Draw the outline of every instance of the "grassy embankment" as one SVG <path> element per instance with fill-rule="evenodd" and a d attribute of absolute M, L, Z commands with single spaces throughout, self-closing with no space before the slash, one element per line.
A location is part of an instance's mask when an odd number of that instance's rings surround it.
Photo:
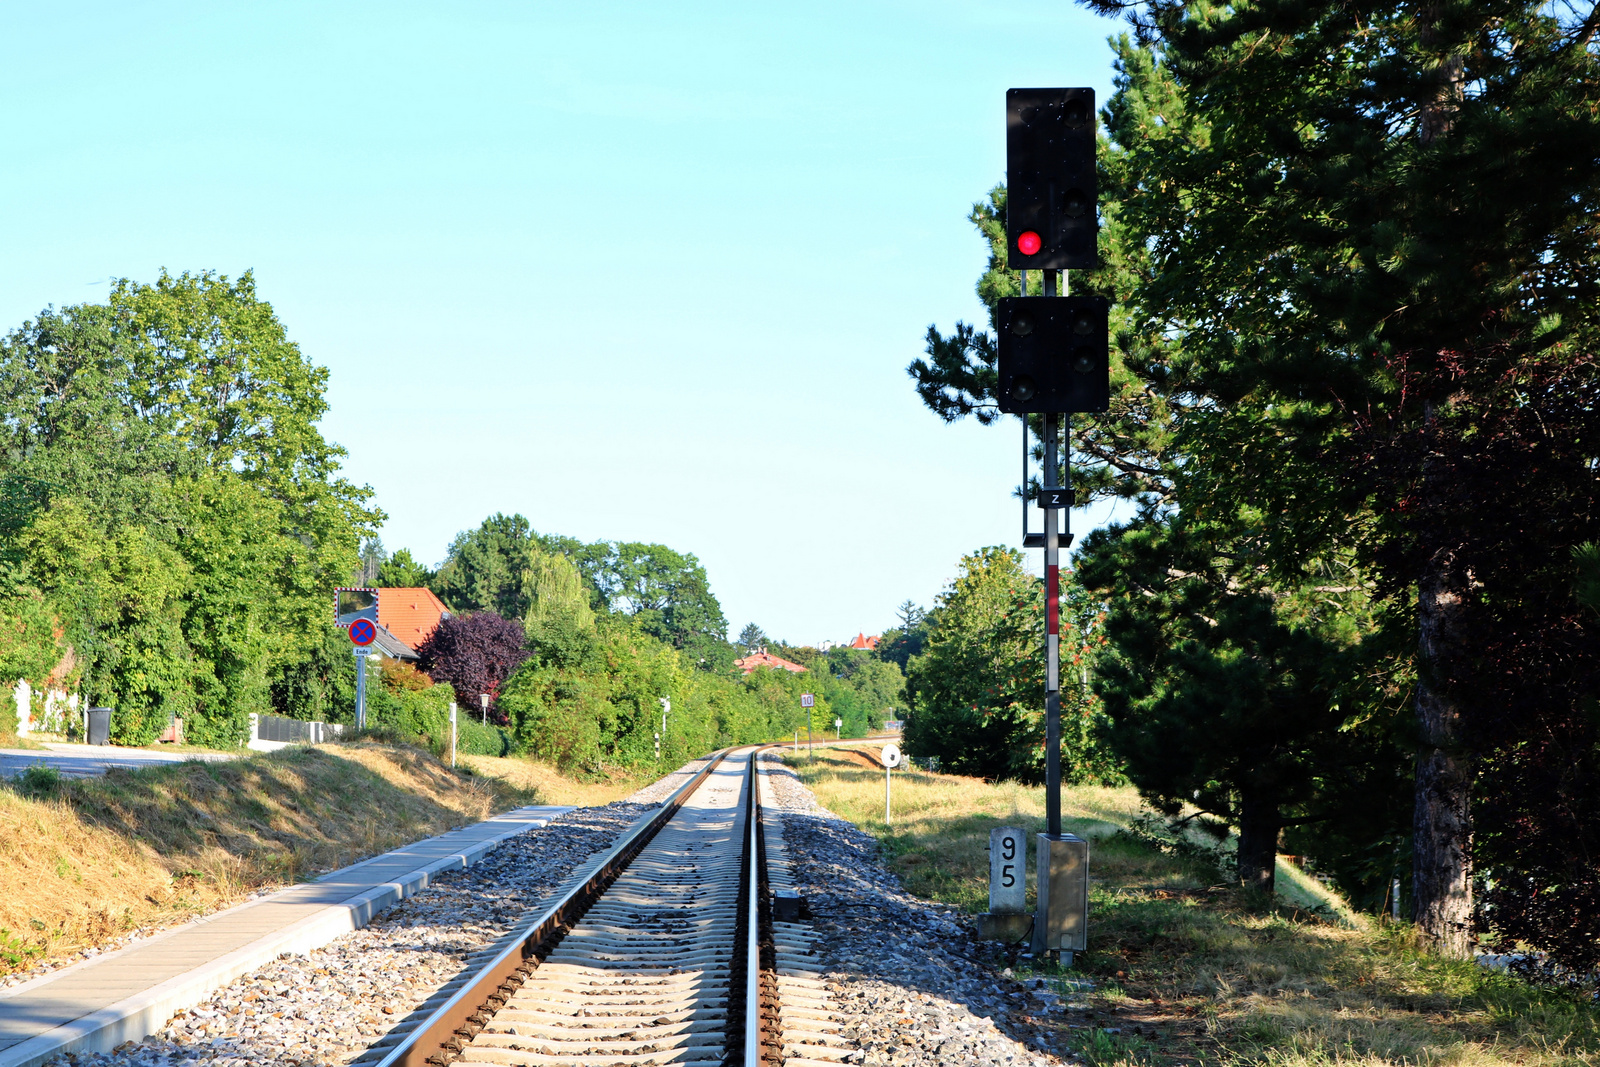
<path fill-rule="evenodd" d="M 1038 1017 L 1046 1027 L 1066 1028 L 1070 1044 L 1092 1064 L 1309 1066 L 1330 1064 L 1461 1065 L 1526 1064 L 1550 1067 L 1600 1063 L 1600 1010 L 1574 996 L 1491 973 L 1469 962 L 1444 960 L 1418 950 L 1409 927 L 1313 906 L 1327 892 L 1297 869 L 1279 865 L 1293 880 L 1273 907 L 1216 886 L 1211 866 L 1163 854 L 1125 831 L 1139 810 L 1133 789 L 1068 788 L 1063 791 L 1064 828 L 1092 839 L 1091 947 L 1073 972 L 1094 982 L 1087 995 L 1064 977 L 1059 988 L 1092 1008 L 1092 1016 Z M 877 837 L 909 891 L 975 912 L 987 908 L 987 841 L 990 828 L 1007 825 L 1043 830 L 1043 790 L 918 771 L 895 772 L 893 826 L 883 825 L 883 772 L 872 754 L 819 751 L 814 764 L 790 759 L 823 804 Z"/>
<path fill-rule="evenodd" d="M 223 907 L 258 889 L 288 884 L 524 804 L 601 804 L 628 794 L 643 781 L 579 782 L 524 760 L 467 756 L 458 772 L 411 747 L 359 743 L 291 749 L 227 762 L 172 764 L 131 771 L 113 770 L 102 778 L 70 780 L 33 770 L 0 787 L 0 974 L 27 968 L 43 958 L 103 942 L 136 929 L 164 926 Z"/>

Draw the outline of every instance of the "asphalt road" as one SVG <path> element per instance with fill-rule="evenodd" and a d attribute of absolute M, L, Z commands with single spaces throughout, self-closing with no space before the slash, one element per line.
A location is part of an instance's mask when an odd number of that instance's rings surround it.
<path fill-rule="evenodd" d="M 228 760 L 235 757 L 223 753 L 165 752 L 156 750 L 54 743 L 47 743 L 44 749 L 0 749 L 0 778 L 12 777 L 32 765 L 42 763 L 55 768 L 62 776 L 79 777 L 99 776 L 111 767 L 136 768 L 162 764 L 178 763 L 193 759 L 212 761 Z"/>

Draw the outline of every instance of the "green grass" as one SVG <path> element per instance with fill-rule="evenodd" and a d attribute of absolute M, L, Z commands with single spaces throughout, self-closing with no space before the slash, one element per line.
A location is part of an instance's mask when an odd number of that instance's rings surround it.
<path fill-rule="evenodd" d="M 1214 867 L 1198 859 L 1162 853 L 1129 831 L 1140 809 L 1132 789 L 1068 788 L 1063 791 L 1064 826 L 1092 841 L 1090 947 L 1070 972 L 1018 958 L 1018 972 L 1042 974 L 1086 1011 L 1036 1017 L 1061 1048 L 1097 1067 L 1139 1064 L 1148 1067 L 1322 1067 L 1333 1064 L 1463 1067 L 1509 1064 L 1549 1067 L 1600 1064 L 1600 1015 L 1592 1004 L 1564 991 L 1540 987 L 1421 951 L 1409 926 L 1356 915 L 1331 892 L 1290 864 L 1279 864 L 1279 898 L 1271 901 L 1218 885 Z M 824 805 L 879 838 L 908 891 L 973 911 L 987 910 L 987 831 L 1003 824 L 1042 829 L 1043 790 L 945 775 L 895 772 L 893 823 L 883 822 L 883 772 L 858 754 L 818 751 L 815 762 L 790 760 Z"/>

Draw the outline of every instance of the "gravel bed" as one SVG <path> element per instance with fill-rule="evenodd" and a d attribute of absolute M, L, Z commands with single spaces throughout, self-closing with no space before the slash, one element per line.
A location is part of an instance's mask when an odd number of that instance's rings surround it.
<path fill-rule="evenodd" d="M 654 805 L 663 803 L 693 775 L 705 766 L 708 761 L 705 758 L 691 762 L 651 784 L 637 791 L 626 799 L 629 803 Z"/>
<path fill-rule="evenodd" d="M 66 1054 L 51 1063 L 152 1067 L 171 1064 L 282 1065 L 344 1064 L 355 1058 L 463 969 L 466 957 L 492 943 L 552 893 L 586 858 L 607 846 L 654 804 L 631 799 L 602 807 L 576 809 L 543 828 L 527 831 L 497 846 L 471 867 L 442 875 L 430 887 L 386 910 L 368 925 L 305 955 L 286 955 L 230 984 L 203 1002 L 173 1017 L 161 1032 L 106 1054 Z"/>
<path fill-rule="evenodd" d="M 993 944 L 977 941 L 971 918 L 953 908 L 916 898 L 903 890 L 896 876 L 882 865 L 879 848 L 869 835 L 823 808 L 777 755 L 763 754 L 784 822 L 784 834 L 795 876 L 819 936 L 819 956 L 837 1012 L 845 1018 L 841 1035 L 857 1043 L 851 1064 L 932 1067 L 972 1064 L 1044 1065 L 1074 1058 L 1051 1047 L 1067 1007 L 1039 980 L 1016 982 Z M 1053 1026 L 1036 1026 L 1035 1016 L 1054 1015 Z"/>

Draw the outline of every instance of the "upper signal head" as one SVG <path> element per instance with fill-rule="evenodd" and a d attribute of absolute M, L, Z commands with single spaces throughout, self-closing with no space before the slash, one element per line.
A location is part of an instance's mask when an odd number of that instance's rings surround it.
<path fill-rule="evenodd" d="M 1007 92 L 1007 208 L 1008 266 L 1012 269 L 1091 269 L 1098 266 L 1095 153 L 1094 90 L 1089 88 L 1013 89 Z"/>

